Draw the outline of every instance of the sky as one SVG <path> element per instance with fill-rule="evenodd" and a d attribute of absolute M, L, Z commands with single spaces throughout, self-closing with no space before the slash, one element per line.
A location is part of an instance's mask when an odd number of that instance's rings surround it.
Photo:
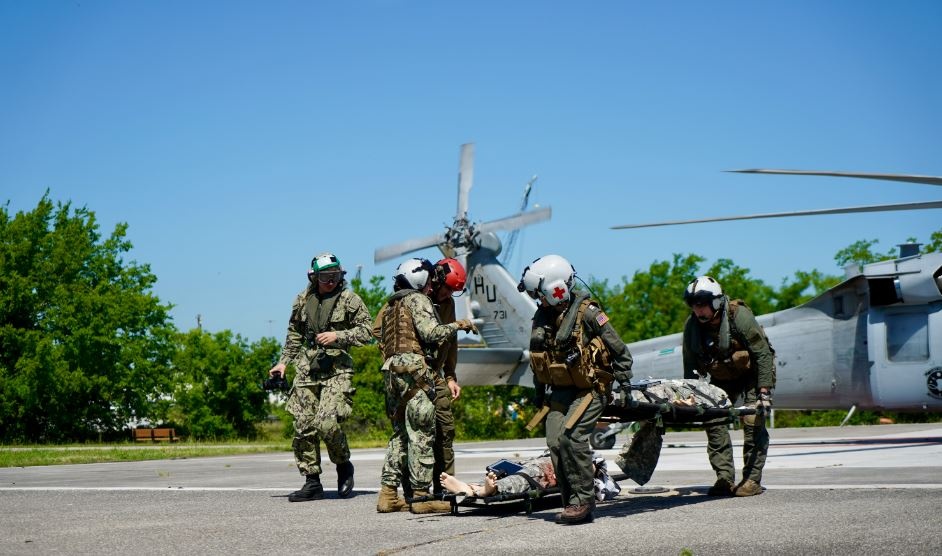
<path fill-rule="evenodd" d="M 167 304 L 179 330 L 193 329 L 198 314 L 206 331 L 232 330 L 252 342 L 270 335 L 282 340 L 293 298 L 304 286 L 312 255 L 332 250 L 349 271 L 389 278 L 400 260 L 373 264 L 374 248 L 441 231 L 455 217 L 459 145 L 474 141 L 476 158 L 469 209 L 472 220 L 485 221 L 516 213 L 529 177 L 538 175 L 530 205 L 552 206 L 553 219 L 522 231 L 508 268 L 517 277 L 528 261 L 552 252 L 569 258 L 581 276 L 618 281 L 680 252 L 733 260 L 756 277 L 776 286 L 800 269 L 840 274 L 834 253 L 858 240 L 878 240 L 882 252 L 912 236 L 925 243 L 942 225 L 942 210 L 775 219 L 636 230 L 611 230 L 611 226 L 631 223 L 940 199 L 942 188 L 926 185 L 816 177 L 739 175 L 724 169 L 774 168 L 942 175 L 942 3 L 933 0 L 900 2 L 855 0 L 772 2 L 739 1 L 449 2 L 381 0 L 301 2 L 37 1 L 0 3 L 0 199 L 11 213 L 33 210 L 47 189 L 51 199 L 94 210 L 105 236 L 124 221 L 133 247 L 126 260 L 149 265 L 158 279 L 153 292 Z M 436 261 L 437 249 L 417 253 Z"/>

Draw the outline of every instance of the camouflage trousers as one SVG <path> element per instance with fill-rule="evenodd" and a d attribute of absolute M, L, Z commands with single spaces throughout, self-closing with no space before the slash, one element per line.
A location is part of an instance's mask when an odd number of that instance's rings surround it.
<path fill-rule="evenodd" d="M 602 412 L 604 403 L 597 392 L 592 392 L 591 402 L 571 428 L 567 429 L 565 425 L 577 411 L 583 399 L 585 392 L 574 388 L 554 388 L 548 397 L 551 409 L 546 418 L 546 439 L 564 505 L 576 505 L 587 504 L 595 500 L 593 454 L 589 442 L 589 435 L 594 431 L 596 423 Z"/>
<path fill-rule="evenodd" d="M 381 473 L 381 484 L 397 488 L 403 480 L 403 472 L 408 469 L 408 478 L 413 491 L 420 490 L 427 491 L 431 488 L 434 460 L 433 446 L 435 435 L 435 405 L 424 392 L 419 392 L 406 401 L 403 419 L 393 419 L 393 431 L 387 446 L 384 463 Z M 383 372 L 386 391 L 386 401 L 388 414 L 393 416 L 397 413 L 405 395 L 415 384 L 411 375 L 404 373 L 396 373 L 388 370 Z"/>
<path fill-rule="evenodd" d="M 436 381 L 436 387 L 435 412 L 436 430 L 434 445 L 433 449 L 435 461 L 432 475 L 435 492 L 441 492 L 442 488 L 440 484 L 439 477 L 442 472 L 454 475 L 455 471 L 454 441 L 455 435 L 455 422 L 452 410 L 452 394 L 445 381 Z"/>
<path fill-rule="evenodd" d="M 320 447 L 321 439 L 325 443 L 330 460 L 337 465 L 350 461 L 350 452 L 346 436 L 340 425 L 352 413 L 352 369 L 339 370 L 332 376 L 316 383 L 303 382 L 294 384 L 285 408 L 294 418 L 294 436 L 292 445 L 297 466 L 302 475 L 313 475 L 322 473 Z"/>
<path fill-rule="evenodd" d="M 764 416 L 751 415 L 742 417 L 743 431 L 743 465 L 742 478 L 761 483 L 762 472 L 765 464 L 770 440 Z M 705 427 L 708 443 L 707 450 L 709 461 L 718 479 L 725 479 L 736 485 L 732 441 L 726 424 Z M 758 389 L 754 382 L 717 382 L 713 384 L 723 389 L 734 403 L 742 395 L 745 407 L 756 408 L 758 396 Z"/>

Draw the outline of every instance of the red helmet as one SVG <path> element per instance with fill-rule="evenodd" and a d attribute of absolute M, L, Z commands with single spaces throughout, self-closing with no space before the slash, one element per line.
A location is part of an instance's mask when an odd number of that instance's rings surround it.
<path fill-rule="evenodd" d="M 453 258 L 445 258 L 440 260 L 436 264 L 436 275 L 439 282 L 444 284 L 449 287 L 452 291 L 457 292 L 463 291 L 467 278 L 465 269 L 460 262 Z"/>

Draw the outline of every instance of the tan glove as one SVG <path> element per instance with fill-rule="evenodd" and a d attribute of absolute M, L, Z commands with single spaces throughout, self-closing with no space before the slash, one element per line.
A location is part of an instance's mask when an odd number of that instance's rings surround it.
<path fill-rule="evenodd" d="M 469 332 L 478 332 L 472 321 L 468 319 L 461 319 L 454 322 L 458 326 L 458 330 Z"/>

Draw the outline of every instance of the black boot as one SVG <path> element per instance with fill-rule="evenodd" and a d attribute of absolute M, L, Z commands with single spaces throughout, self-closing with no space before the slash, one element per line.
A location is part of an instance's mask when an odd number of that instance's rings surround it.
<path fill-rule="evenodd" d="M 324 499 L 323 488 L 318 475 L 313 475 L 307 475 L 306 481 L 302 488 L 297 491 L 291 493 L 288 497 L 289 502 L 298 502 Z"/>
<path fill-rule="evenodd" d="M 338 495 L 341 497 L 347 497 L 352 493 L 354 485 L 354 465 L 348 460 L 347 462 L 337 465 L 338 483 Z"/>

